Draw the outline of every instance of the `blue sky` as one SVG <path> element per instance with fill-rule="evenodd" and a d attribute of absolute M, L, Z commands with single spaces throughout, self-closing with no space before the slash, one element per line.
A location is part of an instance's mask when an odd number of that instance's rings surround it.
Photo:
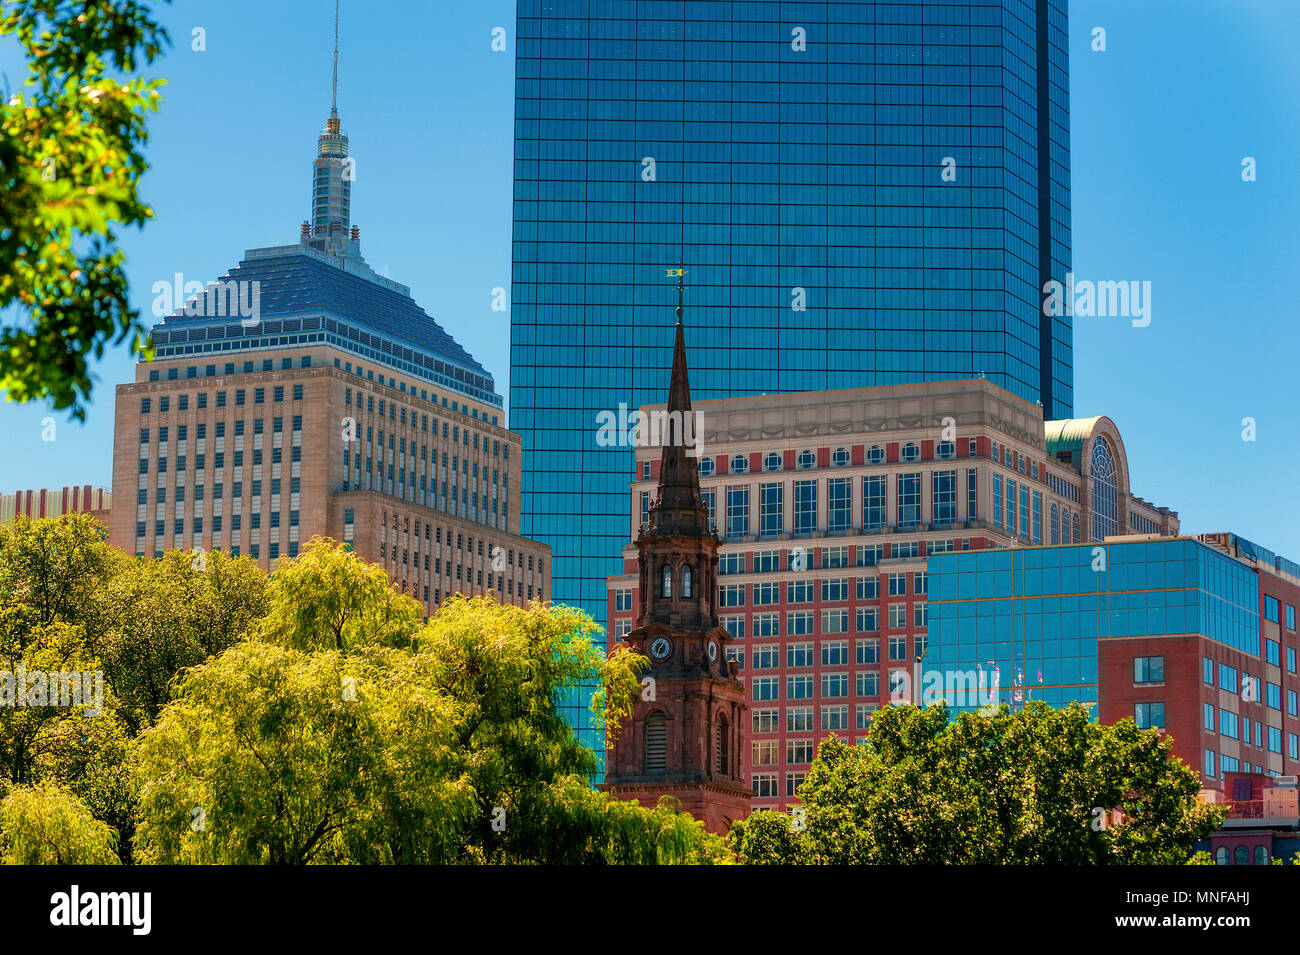
<path fill-rule="evenodd" d="M 1294 165 L 1300 149 L 1300 4 L 1287 0 L 1081 0 L 1070 4 L 1073 244 L 1074 271 L 1080 279 L 1151 281 L 1151 323 L 1140 329 L 1123 319 L 1075 318 L 1075 410 L 1077 415 L 1109 414 L 1124 434 L 1136 494 L 1180 511 L 1186 532 L 1229 529 L 1300 560 L 1300 514 L 1293 495 L 1300 466 L 1300 435 L 1290 409 L 1299 342 L 1294 289 L 1300 281 L 1300 190 Z M 512 0 L 343 2 L 339 110 L 357 165 L 352 210 L 369 264 L 411 287 L 414 297 L 495 376 L 499 392 L 509 393 L 509 316 L 490 309 L 492 288 L 510 284 L 514 5 Z M 168 79 L 161 111 L 154 119 L 142 194 L 157 216 L 144 230 L 123 233 L 135 305 L 148 317 L 154 282 L 182 271 L 187 279 L 212 280 L 238 261 L 244 248 L 292 242 L 309 211 L 311 158 L 328 110 L 333 3 L 328 0 L 226 0 L 199 4 L 182 1 L 160 10 L 175 45 L 153 72 Z M 98 364 L 94 402 L 83 425 L 45 407 L 0 403 L 0 492 L 73 483 L 110 484 L 114 385 L 132 379 L 132 362 L 120 349 Z M 15 87 L 25 75 L 14 46 L 0 43 L 0 68 Z M 507 28 L 508 52 L 491 51 L 492 29 Z M 1242 182 L 1241 163 L 1256 158 L 1258 181 Z M 55 417 L 56 441 L 42 441 L 41 418 Z M 1106 29 L 1106 52 L 1091 50 L 1094 27 Z M 1242 441 L 1242 418 L 1256 420 L 1256 441 Z M 194 27 L 206 30 L 206 51 L 190 49 Z"/>

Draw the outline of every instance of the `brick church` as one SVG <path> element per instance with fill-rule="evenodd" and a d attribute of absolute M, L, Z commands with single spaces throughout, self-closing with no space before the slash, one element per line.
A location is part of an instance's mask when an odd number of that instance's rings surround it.
<path fill-rule="evenodd" d="M 726 649 L 731 637 L 720 624 L 716 607 L 719 538 L 709 526 L 707 509 L 701 494 L 696 458 L 688 453 L 688 432 L 683 428 L 691 413 L 679 280 L 676 336 L 658 490 L 646 526 L 637 539 L 641 601 L 635 628 L 625 637 L 633 650 L 651 659 L 650 669 L 642 675 L 643 695 L 609 755 L 605 791 L 652 808 L 665 793 L 674 797 L 711 832 L 725 833 L 734 822 L 747 816 L 752 793 L 743 776 L 746 697 L 745 686 L 737 677 L 738 665 L 727 659 Z"/>

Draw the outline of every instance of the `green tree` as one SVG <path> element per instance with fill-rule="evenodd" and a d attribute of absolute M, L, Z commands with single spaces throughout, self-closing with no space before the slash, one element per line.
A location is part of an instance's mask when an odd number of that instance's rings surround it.
<path fill-rule="evenodd" d="M 0 803 L 0 865 L 119 865 L 116 832 L 108 825 L 96 819 L 88 808 L 74 795 L 52 784 L 40 784 L 33 787 L 21 786 L 12 788 Z"/>
<path fill-rule="evenodd" d="M 281 559 L 272 578 L 269 611 L 260 629 L 265 640 L 293 649 L 346 651 L 361 646 L 409 647 L 423 621 L 423 605 L 395 590 L 382 567 L 364 562 L 343 545 L 324 538 L 313 538 L 296 559 Z"/>
<path fill-rule="evenodd" d="M 88 357 L 101 357 L 106 343 L 129 341 L 132 352 L 148 356 L 147 331 L 128 304 L 123 252 L 117 249 L 114 225 L 141 225 L 153 214 L 137 195 L 140 177 L 148 167 L 141 151 L 148 138 L 144 118 L 158 106 L 160 82 L 130 76 L 141 62 L 152 63 L 169 39 L 145 5 L 132 0 L 9 0 L 0 11 L 0 34 L 16 36 L 29 63 L 28 92 L 5 92 L 0 108 L 0 309 L 17 305 L 27 319 L 0 332 L 0 386 L 11 400 L 24 401 L 46 397 L 81 419 L 91 388 Z"/>
<path fill-rule="evenodd" d="M 1076 703 L 1059 710 L 1036 702 L 1014 713 L 1004 706 L 994 715 L 964 713 L 950 721 L 946 707 L 888 707 L 876 714 L 866 744 L 854 747 L 834 737 L 824 741 L 800 793 L 806 819 L 790 861 L 850 864 L 1044 864 L 1181 864 L 1191 856 L 1195 842 L 1211 833 L 1222 821 L 1223 809 L 1198 801 L 1199 776 L 1172 754 L 1172 738 L 1153 730 L 1138 730 L 1130 718 L 1109 726 L 1090 721 L 1086 710 Z M 756 845 L 769 860 L 772 841 L 749 835 L 746 821 L 731 835 L 733 847 Z"/>
<path fill-rule="evenodd" d="M 730 858 L 723 843 L 669 803 L 650 809 L 614 799 L 590 787 L 596 757 L 580 744 L 560 714 L 559 697 L 593 683 L 604 688 L 592 705 L 604 721 L 626 712 L 639 689 L 636 674 L 646 661 L 625 652 L 608 657 L 594 645 L 595 622 L 570 607 L 505 607 L 491 598 L 452 598 L 423 629 L 410 630 L 410 602 L 349 553 L 323 542 L 279 565 L 271 585 L 269 613 L 258 639 L 235 644 L 211 660 L 186 672 L 155 723 L 140 734 L 134 764 L 141 791 L 136 850 L 141 861 L 319 863 L 714 862 Z"/>
<path fill-rule="evenodd" d="M 267 577 L 249 557 L 232 558 L 216 550 L 197 559 L 196 555 L 173 550 L 156 559 L 144 559 L 119 555 L 107 585 L 95 596 L 91 626 L 103 632 L 100 641 L 108 679 L 121 703 L 121 714 L 133 734 L 157 717 L 158 710 L 170 699 L 174 679 L 183 669 L 198 665 L 256 630 L 269 604 Z"/>

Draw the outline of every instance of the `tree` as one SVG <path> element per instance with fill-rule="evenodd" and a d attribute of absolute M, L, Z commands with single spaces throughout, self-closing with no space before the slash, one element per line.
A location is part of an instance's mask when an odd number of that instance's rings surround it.
<path fill-rule="evenodd" d="M 486 597 L 449 599 L 424 627 L 411 631 L 408 600 L 352 555 L 323 542 L 279 564 L 271 585 L 269 613 L 257 639 L 243 641 L 186 673 L 155 722 L 140 734 L 134 765 L 140 789 L 136 850 L 142 862 L 318 863 L 714 862 L 729 859 L 723 842 L 668 802 L 652 810 L 611 798 L 590 786 L 596 756 L 580 744 L 560 713 L 558 698 L 567 691 L 594 684 L 603 687 L 592 706 L 605 722 L 628 710 L 639 689 L 636 673 L 647 661 L 627 652 L 608 657 L 595 646 L 596 624 L 584 614 L 566 607 L 510 607 Z"/>
<path fill-rule="evenodd" d="M 0 802 L 0 865 L 119 865 L 116 833 L 111 827 L 95 818 L 85 804 L 70 793 L 52 784 L 40 784 L 34 787 L 16 786 Z"/>
<path fill-rule="evenodd" d="M 263 638 L 289 648 L 311 651 L 329 649 L 344 652 L 363 645 L 408 647 L 422 624 L 423 612 L 421 604 L 395 590 L 382 567 L 364 562 L 343 545 L 324 538 L 313 538 L 296 559 L 281 559 L 272 578 L 269 611 L 261 627 Z"/>
<path fill-rule="evenodd" d="M 138 180 L 148 167 L 140 150 L 148 140 L 144 117 L 158 106 L 160 82 L 115 75 L 134 72 L 141 61 L 152 64 L 169 37 L 137 0 L 10 0 L 0 12 L 0 34 L 17 36 L 29 63 L 28 94 L 5 92 L 0 108 L 0 310 L 17 305 L 29 320 L 0 331 L 0 387 L 14 401 L 47 398 L 82 419 L 91 388 L 87 356 L 101 357 L 106 343 L 129 341 L 133 353 L 150 356 L 146 330 L 128 304 L 124 257 L 116 247 L 114 224 L 140 225 L 153 214 L 137 197 Z"/>
<path fill-rule="evenodd" d="M 199 557 L 179 551 L 168 551 L 159 558 L 149 560 L 119 555 L 107 585 L 95 597 L 92 626 L 103 631 L 100 640 L 108 679 L 121 703 L 121 714 L 133 734 L 156 718 L 159 709 L 171 698 L 173 680 L 184 669 L 202 663 L 255 630 L 268 605 L 268 584 L 266 576 L 249 557 L 232 558 L 216 550 Z"/>
<path fill-rule="evenodd" d="M 796 852 L 763 837 L 772 825 L 768 820 L 751 834 L 748 820 L 730 834 L 743 862 L 783 854 L 778 861 L 848 864 L 1102 864 L 1182 864 L 1199 841 L 1220 825 L 1224 809 L 1200 803 L 1198 774 L 1172 755 L 1172 738 L 1155 730 L 1138 730 L 1130 718 L 1109 726 L 1093 722 L 1079 703 L 1057 710 L 1037 701 L 1014 713 L 1004 706 L 993 716 L 965 712 L 950 722 L 947 707 L 888 707 L 876 714 L 866 744 L 854 747 L 835 737 L 824 740 L 801 791 L 806 827 L 794 837 Z"/>

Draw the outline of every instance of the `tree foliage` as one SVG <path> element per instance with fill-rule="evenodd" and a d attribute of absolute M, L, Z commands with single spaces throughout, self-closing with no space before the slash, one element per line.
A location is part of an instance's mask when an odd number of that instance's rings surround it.
<path fill-rule="evenodd" d="M 278 566 L 270 587 L 268 612 L 255 640 L 239 642 L 186 674 L 154 724 L 141 733 L 134 766 L 140 790 L 137 854 L 142 861 L 166 863 L 626 863 L 726 861 L 725 844 L 669 802 L 652 809 L 610 798 L 589 784 L 597 763 L 563 719 L 558 700 L 566 693 L 594 684 L 603 688 L 596 705 L 601 720 L 628 710 L 639 688 L 635 674 L 647 661 L 629 653 L 607 657 L 594 645 L 595 623 L 571 607 L 506 607 L 490 597 L 449 599 L 426 625 L 413 625 L 414 602 L 392 590 L 383 574 L 330 542 L 320 541 Z"/>
<path fill-rule="evenodd" d="M 24 321 L 0 331 L 0 386 L 13 401 L 47 398 L 81 418 L 91 389 L 88 357 L 101 357 L 106 343 L 129 341 L 132 352 L 148 356 L 147 331 L 128 304 L 123 252 L 116 248 L 115 225 L 141 225 L 153 215 L 137 194 L 140 177 L 148 167 L 141 152 L 148 138 L 144 119 L 158 107 L 160 82 L 129 75 L 158 56 L 169 39 L 144 4 L 130 0 L 9 0 L 0 11 L 0 35 L 14 35 L 22 46 L 30 71 L 23 92 L 6 92 L 0 107 L 0 308 L 17 307 Z"/>
<path fill-rule="evenodd" d="M 114 865 L 120 863 L 117 850 L 117 833 L 107 824 L 95 818 L 90 809 L 74 795 L 54 785 L 42 783 L 34 787 L 20 786 L 12 788 L 0 802 L 0 865 Z"/>
<path fill-rule="evenodd" d="M 1090 721 L 1086 710 L 1077 703 L 1057 710 L 1037 701 L 1014 713 L 1004 706 L 993 716 L 965 713 L 950 721 L 946 707 L 888 707 L 876 714 L 866 744 L 854 747 L 835 737 L 824 740 L 801 791 L 805 828 L 786 837 L 776 820 L 756 814 L 732 830 L 731 843 L 743 861 L 855 864 L 1180 864 L 1190 858 L 1195 842 L 1211 833 L 1222 821 L 1223 809 L 1198 801 L 1198 774 L 1172 755 L 1172 738 L 1153 730 L 1138 730 L 1130 718 L 1109 726 Z"/>

